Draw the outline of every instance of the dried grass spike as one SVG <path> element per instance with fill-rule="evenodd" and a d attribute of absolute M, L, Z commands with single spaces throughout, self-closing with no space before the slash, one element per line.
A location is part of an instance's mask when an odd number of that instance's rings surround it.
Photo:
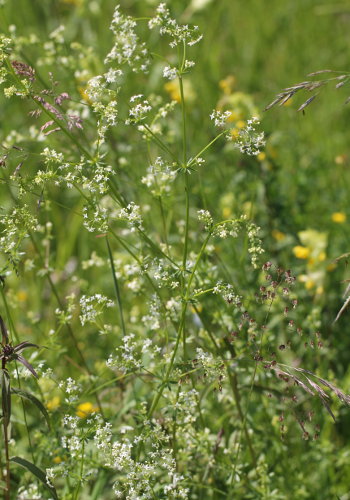
<path fill-rule="evenodd" d="M 297 111 L 302 111 L 316 98 L 317 94 L 314 95 L 308 99 L 299 107 Z"/>

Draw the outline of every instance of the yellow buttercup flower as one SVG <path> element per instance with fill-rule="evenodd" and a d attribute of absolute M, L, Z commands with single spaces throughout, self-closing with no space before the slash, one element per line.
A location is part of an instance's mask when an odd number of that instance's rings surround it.
<path fill-rule="evenodd" d="M 232 210 L 231 208 L 226 206 L 227 207 L 223 207 L 222 212 L 223 217 L 226 219 L 230 218 L 232 215 Z"/>
<path fill-rule="evenodd" d="M 334 212 L 331 217 L 332 221 L 336 223 L 344 223 L 346 220 L 346 214 L 343 212 Z"/>
<path fill-rule="evenodd" d="M 297 257 L 299 259 L 306 259 L 309 257 L 310 253 L 310 249 L 306 247 L 299 245 L 298 245 L 293 248 L 293 252 L 296 258 Z"/>
<path fill-rule="evenodd" d="M 322 262 L 326 259 L 326 255 L 325 251 L 321 251 L 319 255 L 318 254 L 318 259 L 321 263 Z"/>
<path fill-rule="evenodd" d="M 238 128 L 234 128 L 230 130 L 231 135 L 233 139 L 237 139 L 240 133 Z"/>
<path fill-rule="evenodd" d="M 337 155 L 334 160 L 337 165 L 343 165 L 345 163 L 346 157 L 345 155 Z"/>
<path fill-rule="evenodd" d="M 222 91 L 227 95 L 231 94 L 232 93 L 236 83 L 236 78 L 232 75 L 228 75 L 226 78 L 219 81 L 219 86 Z"/>
<path fill-rule="evenodd" d="M 286 235 L 282 232 L 276 229 L 274 229 L 271 234 L 272 234 L 272 237 L 278 241 L 283 241 L 286 237 Z"/>
<path fill-rule="evenodd" d="M 88 104 L 92 104 L 92 102 L 88 95 L 86 91 L 86 87 L 80 86 L 78 86 L 78 90 L 83 100 L 85 100 Z"/>
<path fill-rule="evenodd" d="M 246 126 L 246 122 L 243 120 L 238 120 L 236 124 L 236 127 L 239 129 L 241 129 L 245 127 Z"/>
<path fill-rule="evenodd" d="M 60 397 L 58 396 L 54 396 L 52 399 L 47 402 L 46 406 L 48 410 L 53 411 L 57 409 L 59 407 L 60 403 Z"/>
<path fill-rule="evenodd" d="M 305 288 L 308 290 L 310 290 L 315 287 L 315 282 L 311 279 L 310 279 L 305 282 Z"/>
<path fill-rule="evenodd" d="M 181 102 L 181 98 L 180 87 L 178 79 L 175 79 L 164 84 L 164 89 L 169 95 L 171 99 L 179 103 Z M 196 96 L 190 81 L 184 79 L 183 82 L 184 94 L 186 98 L 186 103 L 193 102 Z"/>
<path fill-rule="evenodd" d="M 261 152 L 257 155 L 257 159 L 260 161 L 264 161 L 266 158 L 266 154 L 265 152 Z"/>
<path fill-rule="evenodd" d="M 94 413 L 98 411 L 98 408 L 95 406 L 90 402 L 86 402 L 79 404 L 77 407 L 76 415 L 81 418 L 85 418 Z"/>
<path fill-rule="evenodd" d="M 21 302 L 25 302 L 27 300 L 28 296 L 27 292 L 23 290 L 19 290 L 17 294 L 17 299 Z"/>

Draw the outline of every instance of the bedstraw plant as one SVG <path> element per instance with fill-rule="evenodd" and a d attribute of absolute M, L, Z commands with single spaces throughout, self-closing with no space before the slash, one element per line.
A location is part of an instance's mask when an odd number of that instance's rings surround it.
<path fill-rule="evenodd" d="M 237 120 L 229 106 L 214 101 L 205 116 L 201 109 L 203 133 L 196 140 L 198 115 L 192 101 L 195 90 L 191 80 L 203 35 L 198 27 L 178 22 L 163 3 L 149 17 L 133 18 L 117 5 L 111 22 L 108 49 L 101 60 L 99 53 L 75 39 L 63 25 L 55 28 L 45 40 L 35 33 L 23 35 L 6 22 L 6 5 L 1 7 L 3 33 L 0 37 L 0 75 L 5 111 L 16 109 L 16 127 L 1 138 L 1 249 L 2 339 L 1 369 L 3 450 L 1 464 L 4 498 L 112 499 L 285 498 L 282 473 L 288 461 L 281 458 L 289 443 L 308 441 L 317 453 L 323 409 L 336 419 L 332 394 L 347 406 L 350 398 L 322 370 L 322 360 L 331 348 L 321 334 L 317 307 L 307 314 L 298 304 L 298 285 L 291 269 L 280 267 L 264 250 L 261 231 L 245 208 L 222 219 L 217 200 L 207 200 L 205 185 L 223 152 L 231 157 L 232 170 L 244 156 L 253 162 L 264 151 L 265 141 L 258 114 Z M 302 498 L 298 484 L 290 480 L 290 498 Z M 13 395 L 29 400 L 38 408 L 18 404 Z M 22 355 L 23 349 L 34 348 L 28 362 Z M 42 413 L 48 423 L 37 423 L 36 409 Z M 17 343 L 10 342 L 5 321 Z M 18 466 L 23 466 L 27 473 L 19 474 Z M 25 307 L 20 304 L 24 293 Z"/>

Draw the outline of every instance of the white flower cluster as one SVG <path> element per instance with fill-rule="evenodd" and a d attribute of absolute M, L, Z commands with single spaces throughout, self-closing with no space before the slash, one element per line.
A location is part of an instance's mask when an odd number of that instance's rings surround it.
<path fill-rule="evenodd" d="M 110 355 L 106 363 L 109 368 L 113 368 L 119 370 L 124 373 L 133 372 L 139 370 L 142 366 L 140 343 L 139 341 L 135 340 L 135 334 L 131 333 L 123 337 L 122 341 L 122 345 L 116 349 L 116 355 Z"/>
<path fill-rule="evenodd" d="M 118 472 L 118 479 L 113 486 L 113 491 L 116 497 L 128 500 L 134 500 L 138 499 L 151 500 L 155 498 L 181 499 L 187 500 L 189 490 L 182 484 L 185 478 L 176 471 L 176 463 L 171 451 L 168 447 L 169 438 L 159 424 L 152 424 L 146 423 L 145 429 L 141 435 L 133 439 L 126 438 L 124 431 L 119 440 L 113 440 L 111 425 L 107 423 L 100 426 L 96 431 L 94 441 L 97 449 L 101 455 L 105 466 Z M 141 443 L 149 449 L 143 460 L 135 459 L 137 448 Z"/>
<path fill-rule="evenodd" d="M 5 35 L 1 34 L 0 37 L 0 62 L 3 62 L 6 57 L 8 57 L 10 49 L 11 49 L 12 42 L 11 38 L 6 37 Z"/>
<path fill-rule="evenodd" d="M 106 307 L 108 308 L 113 306 L 114 302 L 105 296 L 101 294 L 96 294 L 89 296 L 83 295 L 80 300 L 81 313 L 79 317 L 80 321 L 83 327 L 87 323 L 91 323 L 95 324 L 98 318 Z"/>
<path fill-rule="evenodd" d="M 166 66 L 163 70 L 163 77 L 170 80 L 173 80 L 178 76 L 178 72 L 177 68 L 169 66 Z"/>
<path fill-rule="evenodd" d="M 225 376 L 225 367 L 221 358 L 214 356 L 211 352 L 206 352 L 201 348 L 196 348 L 196 363 L 201 365 L 206 375 L 208 383 L 218 381 L 220 385 Z"/>
<path fill-rule="evenodd" d="M 180 284 L 179 280 L 179 276 L 177 270 L 169 264 L 169 262 L 163 259 L 154 259 L 152 263 L 151 273 L 158 284 L 159 288 L 167 287 L 171 290 L 178 288 Z"/>
<path fill-rule="evenodd" d="M 251 262 L 254 268 L 258 268 L 258 258 L 264 251 L 259 235 L 260 228 L 252 222 L 248 220 L 246 215 L 241 215 L 239 219 L 232 219 L 215 225 L 214 228 L 213 234 L 222 238 L 226 238 L 230 236 L 236 238 L 241 231 L 245 230 L 248 237 L 248 252 L 251 257 Z"/>
<path fill-rule="evenodd" d="M 65 399 L 66 403 L 70 404 L 75 403 L 78 399 L 81 392 L 81 386 L 77 383 L 71 378 L 70 377 L 66 380 L 59 383 L 59 387 L 63 392 L 65 396 Z"/>
<path fill-rule="evenodd" d="M 83 224 L 86 229 L 90 232 L 96 232 L 103 233 L 107 232 L 109 228 L 108 223 L 108 209 L 99 206 L 97 200 L 93 204 L 89 204 L 84 206 L 82 212 L 83 220 Z"/>
<path fill-rule="evenodd" d="M 238 136 L 235 141 L 235 147 L 239 149 L 241 153 L 243 153 L 251 156 L 255 156 L 259 154 L 264 146 L 266 142 L 264 138 L 264 132 L 258 133 L 256 131 L 255 125 L 258 125 L 260 122 L 256 116 L 251 119 L 247 121 L 247 126 L 241 129 Z"/>
<path fill-rule="evenodd" d="M 157 26 L 160 26 L 160 35 L 167 35 L 171 37 L 170 47 L 174 48 L 178 45 L 184 43 L 191 46 L 197 43 L 202 39 L 203 35 L 200 34 L 198 26 L 179 25 L 176 20 L 170 17 L 170 12 L 165 3 L 161 3 L 156 10 L 156 16 L 149 21 L 149 28 L 152 29 Z"/>
<path fill-rule="evenodd" d="M 44 158 L 45 163 L 48 164 L 52 163 L 55 164 L 62 164 L 64 161 L 64 157 L 62 153 L 57 153 L 56 150 L 46 147 L 41 153 L 41 154 Z"/>
<path fill-rule="evenodd" d="M 251 260 L 252 264 L 255 269 L 258 267 L 258 259 L 260 254 L 264 253 L 264 249 L 262 247 L 262 242 L 259 236 L 260 227 L 256 226 L 253 222 L 247 222 L 247 232 L 249 244 L 248 251 L 251 255 Z"/>
<path fill-rule="evenodd" d="M 148 100 L 143 98 L 143 94 L 141 94 L 130 97 L 130 103 L 134 105 L 129 109 L 129 118 L 124 123 L 128 125 L 132 123 L 135 124 L 139 123 L 145 119 L 148 114 L 152 109 L 152 108 Z"/>
<path fill-rule="evenodd" d="M 38 222 L 37 220 L 29 210 L 28 206 L 25 205 L 21 207 L 13 208 L 10 213 L 1 217 L 0 222 L 0 252 L 4 254 L 13 267 L 17 265 L 25 254 L 21 249 L 21 244 L 24 239 L 29 237 L 29 233 L 37 228 Z"/>
<path fill-rule="evenodd" d="M 212 228 L 213 224 L 213 219 L 209 211 L 207 210 L 203 210 L 203 209 L 197 211 L 198 217 L 199 220 L 205 223 L 205 229 L 209 231 Z"/>
<path fill-rule="evenodd" d="M 210 119 L 214 121 L 214 125 L 217 127 L 224 127 L 227 125 L 227 121 L 229 117 L 233 114 L 229 111 L 224 111 L 224 112 L 217 110 L 213 110 L 213 111 L 210 115 Z"/>
<path fill-rule="evenodd" d="M 177 175 L 176 170 L 172 169 L 171 166 L 166 164 L 161 157 L 157 157 L 153 164 L 148 167 L 146 176 L 142 177 L 141 182 L 147 186 L 153 196 L 159 197 L 163 196 L 171 191 L 171 187 Z"/>
<path fill-rule="evenodd" d="M 147 314 L 142 317 L 142 321 L 147 328 L 152 331 L 160 329 L 161 325 L 161 306 L 160 301 L 157 295 L 154 295 L 148 305 L 149 309 Z"/>
<path fill-rule="evenodd" d="M 147 72 L 150 61 L 148 51 L 144 42 L 141 43 L 138 36 L 135 31 L 136 23 L 132 17 L 121 14 L 119 5 L 115 9 L 112 22 L 110 28 L 115 36 L 114 45 L 108 54 L 105 59 L 105 63 L 115 62 L 119 65 L 126 65 L 135 72 Z"/>
<path fill-rule="evenodd" d="M 17 500 L 29 500 L 27 499 L 36 500 L 41 500 L 42 496 L 40 492 L 37 484 L 32 483 L 27 486 L 22 486 L 18 489 L 17 494 Z"/>
<path fill-rule="evenodd" d="M 113 83 L 122 75 L 122 70 L 110 70 L 103 75 L 99 75 L 94 77 L 89 80 L 85 91 L 94 112 L 99 115 L 98 126 L 98 133 L 101 144 L 104 140 L 104 137 L 107 129 L 117 124 L 118 116 L 118 105 L 117 96 L 118 90 L 113 90 L 108 87 Z"/>
<path fill-rule="evenodd" d="M 66 324 L 70 322 L 72 320 L 73 316 L 73 312 L 74 312 L 76 308 L 75 299 L 76 298 L 74 293 L 72 293 L 72 294 L 66 297 L 67 304 L 64 311 L 63 309 L 57 308 L 56 307 L 55 314 L 58 320 L 59 324 Z"/>
<path fill-rule="evenodd" d="M 134 202 L 130 202 L 125 208 L 120 209 L 118 215 L 117 213 L 117 218 L 121 220 L 127 221 L 128 224 L 132 232 L 138 229 L 143 229 L 143 223 L 140 206 L 136 205 Z"/>
<path fill-rule="evenodd" d="M 219 295 L 227 302 L 236 306 L 240 306 L 242 302 L 242 297 L 234 293 L 233 286 L 230 284 L 225 284 L 219 280 L 213 289 L 213 293 Z"/>
<path fill-rule="evenodd" d="M 65 433 L 62 437 L 61 442 L 62 447 L 69 452 L 70 458 L 76 459 L 82 454 L 83 450 L 83 437 L 78 426 L 79 422 L 79 418 L 77 416 L 65 415 L 62 421 L 62 426 Z"/>

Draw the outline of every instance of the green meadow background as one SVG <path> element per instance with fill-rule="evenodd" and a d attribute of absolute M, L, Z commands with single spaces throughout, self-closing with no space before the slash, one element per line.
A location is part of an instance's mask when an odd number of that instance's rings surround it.
<path fill-rule="evenodd" d="M 321 332 L 325 346 L 323 356 L 310 354 L 315 372 L 336 383 L 345 393 L 350 392 L 350 341 L 349 316 L 346 310 L 335 324 L 335 318 L 344 301 L 343 295 L 349 276 L 347 258 L 335 259 L 350 251 L 350 158 L 349 135 L 350 104 L 343 104 L 350 93 L 348 85 L 335 90 L 335 82 L 322 89 L 316 99 L 302 114 L 296 110 L 310 95 L 306 93 L 297 94 L 287 105 L 263 111 L 281 89 L 309 79 L 306 74 L 324 69 L 349 72 L 350 38 L 350 2 L 299 0 L 253 0 L 181 1 L 173 0 L 168 3 L 174 17 L 183 22 L 198 25 L 205 38 L 193 48 L 189 57 L 197 63 L 184 84 L 188 93 L 189 139 L 189 155 L 195 154 L 213 133 L 207 116 L 217 105 L 232 110 L 236 127 L 252 113 L 259 115 L 267 138 L 266 150 L 257 157 L 243 157 L 219 140 L 206 156 L 206 164 L 192 183 L 193 193 L 198 207 L 209 208 L 216 220 L 238 213 L 247 213 L 261 228 L 266 258 L 298 274 L 299 318 Z M 49 70 L 59 82 L 59 89 L 79 100 L 84 98 L 84 86 L 89 78 L 103 71 L 102 61 L 113 43 L 109 27 L 116 2 L 104 0 L 8 0 L 0 10 L 0 29 L 5 33 L 16 30 L 16 37 L 23 37 L 23 53 L 46 82 Z M 282 443 L 273 414 L 267 421 L 257 398 L 252 417 L 256 430 L 256 438 L 283 496 L 275 498 L 350 499 L 350 409 L 333 402 L 336 424 L 323 409 L 319 417 L 321 431 L 319 440 L 303 441 L 298 433 Z M 80 273 L 81 289 L 113 295 L 113 284 L 107 269 L 84 270 L 80 263 L 90 258 L 92 249 L 106 258 L 105 244 L 85 230 L 74 210 L 79 210 L 79 195 L 53 189 L 52 196 L 55 200 L 48 215 L 53 224 L 50 246 L 50 266 L 54 269 L 53 278 L 62 296 L 69 292 L 70 265 Z M 8 280 L 9 294 L 20 334 L 42 344 L 47 344 L 47 333 L 52 327 L 56 303 L 44 280 L 30 273 L 17 277 L 13 274 Z M 0 143 L 4 142 L 11 132 L 26 133 L 33 124 L 28 103 L 0 97 Z M 73 56 L 78 71 L 73 79 L 71 71 L 52 60 L 41 61 L 42 45 L 61 24 L 66 27 L 61 55 Z M 76 334 L 91 366 L 98 372 L 104 359 L 111 351 L 108 337 L 97 337 L 93 331 L 83 337 L 77 327 Z M 149 78 L 131 77 L 128 93 L 157 93 L 175 98 L 171 86 L 166 86 L 159 67 L 152 70 Z M 77 360 L 69 340 L 61 350 L 40 352 L 62 377 L 75 374 Z M 135 148 L 131 170 L 120 167 L 120 182 L 129 194 L 142 200 L 143 193 L 135 193 L 134 181 L 145 169 L 144 161 L 145 145 Z M 152 1 L 120 1 L 123 13 L 142 18 L 152 14 L 157 4 Z M 116 162 L 128 137 L 126 127 L 113 132 Z M 253 288 L 256 275 L 244 276 L 232 261 L 232 272 L 243 287 Z M 183 199 L 180 189 L 171 210 L 173 219 L 183 217 Z M 8 210 L 12 203 L 6 187 L 0 183 L 0 205 Z M 37 170 L 36 159 L 31 158 L 22 168 Z M 166 54 L 169 48 L 161 38 L 157 47 Z M 34 143 L 29 146 L 32 152 L 39 152 L 41 145 Z M 26 44 L 34 33 L 39 42 Z M 269 496 L 245 496 L 240 498 L 269 498 Z"/>

